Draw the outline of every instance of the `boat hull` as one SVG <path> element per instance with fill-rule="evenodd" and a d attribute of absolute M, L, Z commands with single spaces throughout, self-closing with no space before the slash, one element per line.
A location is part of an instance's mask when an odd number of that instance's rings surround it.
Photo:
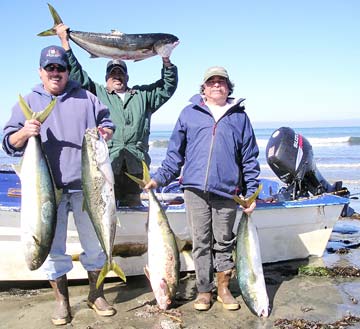
<path fill-rule="evenodd" d="M 332 195 L 322 195 L 322 196 L 300 201 L 288 201 L 280 203 L 260 203 L 252 215 L 253 220 L 258 230 L 261 254 L 263 263 L 269 263 L 294 259 L 302 259 L 312 256 L 322 257 L 333 228 L 340 215 L 344 205 L 348 203 L 348 199 L 343 198 Z M 148 208 L 146 206 L 137 208 L 123 208 L 118 210 L 118 214 L 121 224 L 117 226 L 114 248 L 114 259 L 121 267 L 127 276 L 143 274 L 143 269 L 147 262 L 147 234 L 146 227 Z M 25 280 L 44 280 L 45 276 L 41 269 L 34 271 L 29 271 L 26 266 L 23 253 L 20 244 L 21 231 L 20 226 L 20 207 L 8 207 L 0 206 L 0 281 Z M 193 271 L 194 267 L 191 255 L 191 241 L 189 229 L 187 225 L 184 205 L 171 205 L 166 207 L 166 212 L 170 225 L 177 236 L 186 242 L 184 250 L 180 252 L 181 271 Z M 86 272 L 78 260 L 78 256 L 82 252 L 73 218 L 70 212 L 67 242 L 67 253 L 72 255 L 74 267 L 68 274 L 69 279 L 79 279 L 86 278 Z M 236 232 L 242 212 L 239 208 L 233 232 Z"/>

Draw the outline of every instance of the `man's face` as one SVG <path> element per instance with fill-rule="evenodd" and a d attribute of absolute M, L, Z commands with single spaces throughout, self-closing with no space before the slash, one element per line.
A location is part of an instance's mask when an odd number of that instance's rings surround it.
<path fill-rule="evenodd" d="M 227 81 L 224 77 L 218 76 L 214 76 L 210 78 L 204 83 L 204 94 L 208 102 L 219 104 L 220 103 L 225 103 L 229 94 L 229 88 L 227 82 Z"/>
<path fill-rule="evenodd" d="M 44 68 L 40 67 L 39 72 L 40 77 L 43 83 L 44 89 L 51 94 L 56 96 L 61 94 L 64 90 L 67 83 L 69 79 L 69 73 L 66 67 L 56 64 L 49 64 Z"/>
<path fill-rule="evenodd" d="M 107 89 L 110 91 L 121 92 L 125 92 L 127 88 L 128 76 L 127 74 L 123 72 L 120 68 L 115 68 L 111 70 L 108 80 L 106 81 Z"/>

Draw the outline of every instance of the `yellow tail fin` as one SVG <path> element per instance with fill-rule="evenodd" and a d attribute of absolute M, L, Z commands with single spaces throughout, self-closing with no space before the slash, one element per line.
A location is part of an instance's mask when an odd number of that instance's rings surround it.
<path fill-rule="evenodd" d="M 260 184 L 258 188 L 255 192 L 254 194 L 249 197 L 245 199 L 238 197 L 240 196 L 234 195 L 233 197 L 234 201 L 241 205 L 241 206 L 245 208 L 249 207 L 254 200 L 256 200 L 257 197 L 262 189 L 263 184 Z"/>
<path fill-rule="evenodd" d="M 128 173 L 125 173 L 128 177 L 137 183 L 142 189 L 150 180 L 150 175 L 149 170 L 145 162 L 143 161 L 142 160 L 143 172 L 143 179 L 138 178 Z"/>
<path fill-rule="evenodd" d="M 125 283 L 126 281 L 126 277 L 123 271 L 117 264 L 113 259 L 111 263 L 106 262 L 102 269 L 100 273 L 96 284 L 96 286 L 97 290 L 101 284 L 104 280 L 108 272 L 112 271 L 118 275 Z"/>

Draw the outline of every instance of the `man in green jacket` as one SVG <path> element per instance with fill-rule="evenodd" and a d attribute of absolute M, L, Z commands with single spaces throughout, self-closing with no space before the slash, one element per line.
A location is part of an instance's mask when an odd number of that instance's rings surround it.
<path fill-rule="evenodd" d="M 171 51 L 167 54 L 159 54 L 162 58 L 163 64 L 161 79 L 149 85 L 135 86 L 131 88 L 127 85 L 129 77 L 125 61 L 117 60 L 108 61 L 105 78 L 106 86 L 94 82 L 82 68 L 72 51 L 70 45 L 68 31 L 69 27 L 61 23 L 55 27 L 56 32 L 59 37 L 68 57 L 70 65 L 70 79 L 79 81 L 83 87 L 93 93 L 109 108 L 111 120 L 117 127 L 111 140 L 108 144 L 110 157 L 115 178 L 115 195 L 119 206 L 134 206 L 141 205 L 139 186 L 128 178 L 124 173 L 127 172 L 138 177 L 142 178 L 142 159 L 149 165 L 151 160 L 148 153 L 151 115 L 163 105 L 174 93 L 177 87 L 178 80 L 177 67 L 171 63 L 169 58 Z"/>

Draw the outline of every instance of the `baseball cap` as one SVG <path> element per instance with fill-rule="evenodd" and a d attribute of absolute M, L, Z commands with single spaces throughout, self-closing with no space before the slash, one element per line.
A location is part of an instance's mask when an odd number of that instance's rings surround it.
<path fill-rule="evenodd" d="M 209 68 L 205 71 L 203 83 L 204 81 L 204 83 L 209 79 L 214 76 L 219 76 L 229 79 L 229 76 L 225 68 L 224 68 L 220 66 L 214 66 Z"/>
<path fill-rule="evenodd" d="M 114 68 L 118 68 L 125 74 L 127 74 L 127 67 L 125 62 L 121 60 L 112 60 L 107 63 L 106 74 L 106 80 L 107 80 L 109 75 Z"/>
<path fill-rule="evenodd" d="M 62 66 L 66 68 L 69 66 L 69 62 L 65 50 L 61 47 L 53 45 L 54 46 L 49 46 L 43 49 L 42 49 L 40 57 L 40 65 L 43 69 L 44 68 L 50 64 L 57 64 Z"/>

